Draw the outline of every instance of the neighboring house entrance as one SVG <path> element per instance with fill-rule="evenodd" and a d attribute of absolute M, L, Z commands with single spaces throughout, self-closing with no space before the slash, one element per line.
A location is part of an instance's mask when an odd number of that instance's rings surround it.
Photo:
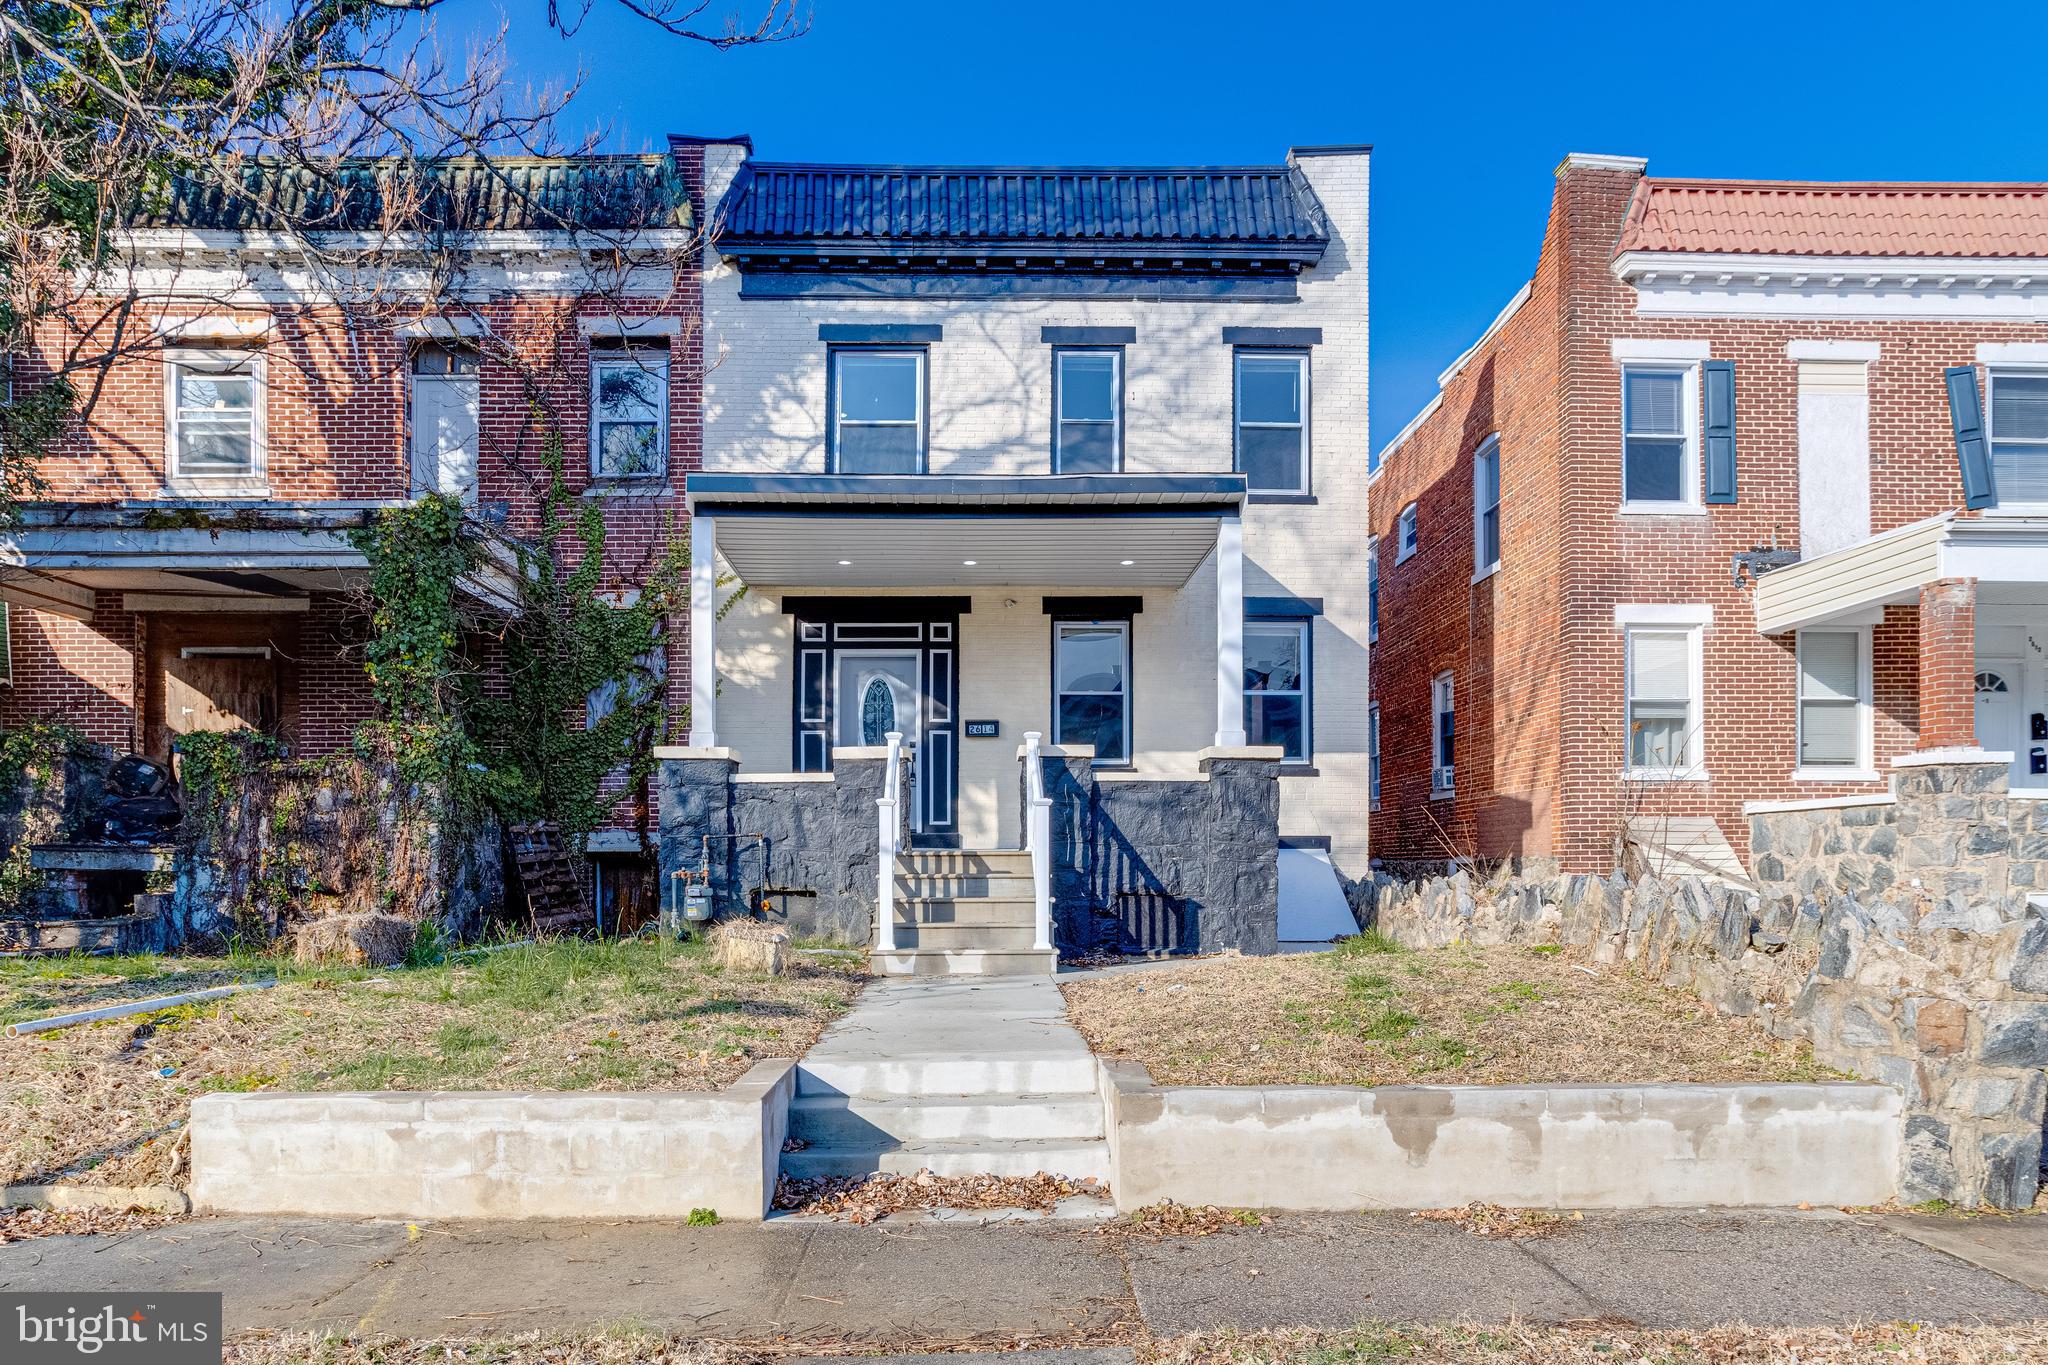
<path fill-rule="evenodd" d="M 151 616 L 148 628 L 149 671 L 143 742 L 145 753 L 158 759 L 169 758 L 175 738 L 184 734 L 250 729 L 286 739 L 294 722 L 295 700 L 286 648 L 297 644 L 297 622 L 289 618 L 164 615 Z"/>
<path fill-rule="evenodd" d="M 2029 785 L 2027 757 L 2028 746 L 2023 711 L 2022 665 L 2018 659 L 1978 659 L 1975 680 L 1975 733 L 1979 747 L 1994 751 L 2011 751 L 2014 755 L 2010 781 L 2013 786 Z M 2031 778 L 2032 784 L 2044 784 L 2043 778 Z"/>
<path fill-rule="evenodd" d="M 966 599 L 871 600 L 786 597 L 783 608 L 795 616 L 798 682 L 792 744 L 797 771 L 829 771 L 832 747 L 881 747 L 890 731 L 901 733 L 914 752 L 912 827 L 924 843 L 943 844 L 958 840 L 957 658 L 958 614 L 966 609 Z"/>
<path fill-rule="evenodd" d="M 411 360 L 411 405 L 410 438 L 413 493 L 447 493 L 471 502 L 477 499 L 479 427 L 479 376 L 477 352 L 429 342 L 414 349 Z"/>

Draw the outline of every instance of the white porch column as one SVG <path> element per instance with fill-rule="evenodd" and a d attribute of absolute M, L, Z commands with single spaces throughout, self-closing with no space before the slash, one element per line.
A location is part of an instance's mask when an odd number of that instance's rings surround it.
<path fill-rule="evenodd" d="M 1215 553 L 1216 573 L 1216 729 L 1214 742 L 1217 747 L 1242 747 L 1246 742 L 1243 718 L 1243 575 L 1241 519 L 1234 514 L 1219 520 Z"/>
<path fill-rule="evenodd" d="M 692 747 L 707 748 L 717 745 L 715 718 L 716 694 L 717 561 L 715 519 L 707 515 L 693 515 L 690 521 L 690 684 L 691 716 L 689 743 Z"/>

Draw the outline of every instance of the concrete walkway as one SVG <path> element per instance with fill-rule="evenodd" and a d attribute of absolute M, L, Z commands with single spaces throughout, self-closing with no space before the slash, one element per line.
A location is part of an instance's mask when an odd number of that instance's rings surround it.
<path fill-rule="evenodd" d="M 790 1135 L 804 1145 L 783 1155 L 782 1172 L 792 1177 L 841 1176 L 877 1172 L 1026 1176 L 1042 1171 L 1073 1178 L 1108 1179 L 1108 1154 L 1096 1064 L 1086 1041 L 1065 1019 L 1063 997 L 1048 977 L 1015 975 L 949 977 L 871 984 L 798 1063 L 796 1097 L 790 1113 Z"/>
<path fill-rule="evenodd" d="M 2048 1220 L 2024 1218 L 1941 1223 L 1972 1241 L 1974 1265 L 1927 1245 L 1920 1220 L 1852 1218 L 1832 1213 L 1595 1214 L 1553 1239 L 1485 1242 L 1455 1227 L 1391 1214 L 1283 1216 L 1261 1228 L 1153 1242 L 1121 1241 L 1077 1223 L 805 1225 L 532 1224 L 462 1226 L 202 1218 L 123 1237 L 45 1238 L 0 1247 L 0 1291 L 127 1289 L 224 1291 L 229 1331 L 264 1327 L 421 1337 L 570 1331 L 625 1325 L 738 1341 L 774 1337 L 881 1344 L 930 1340 L 1096 1339 L 1138 1325 L 1159 1335 L 1220 1328 L 1349 1327 L 1360 1320 L 1501 1322 L 1619 1318 L 1658 1328 L 1735 1323 L 1793 1326 L 1911 1319 L 1939 1323 L 2048 1319 L 2048 1260 L 2026 1250 Z M 2006 1271 L 2029 1276 L 2034 1287 L 1987 1268 L 2003 1247 Z"/>

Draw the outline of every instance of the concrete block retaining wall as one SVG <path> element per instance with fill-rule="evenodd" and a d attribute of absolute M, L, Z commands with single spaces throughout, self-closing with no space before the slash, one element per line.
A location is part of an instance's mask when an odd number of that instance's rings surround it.
<path fill-rule="evenodd" d="M 534 1092 L 430 1092 L 213 1094 L 194 1100 L 191 1124 L 191 1197 L 198 1212 L 332 1216 L 503 1219 L 554 1218 L 687 1218 L 693 1209 L 710 1208 L 726 1219 L 760 1220 L 772 1199 L 796 1072 L 792 1061 L 760 1061 L 734 1085 L 716 1093 Z"/>
<path fill-rule="evenodd" d="M 1902 1098 L 1889 1087 L 1863 1084 L 1426 1087 L 1157 1087 L 1139 1064 L 1104 1063 L 1102 1072 L 1111 1148 L 1111 1184 L 1120 1210 L 1165 1201 L 1295 1210 L 1445 1207 L 1478 1200 L 1522 1207 L 1588 1208 L 1879 1203 L 1896 1193 Z"/>

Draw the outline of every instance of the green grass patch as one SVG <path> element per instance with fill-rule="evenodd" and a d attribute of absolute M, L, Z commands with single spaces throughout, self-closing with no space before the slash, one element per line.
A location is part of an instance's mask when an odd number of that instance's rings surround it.
<path fill-rule="evenodd" d="M 1338 940 L 1333 951 L 1337 957 L 1399 954 L 1408 951 L 1401 944 L 1379 931 L 1369 929 L 1361 933 Z"/>

